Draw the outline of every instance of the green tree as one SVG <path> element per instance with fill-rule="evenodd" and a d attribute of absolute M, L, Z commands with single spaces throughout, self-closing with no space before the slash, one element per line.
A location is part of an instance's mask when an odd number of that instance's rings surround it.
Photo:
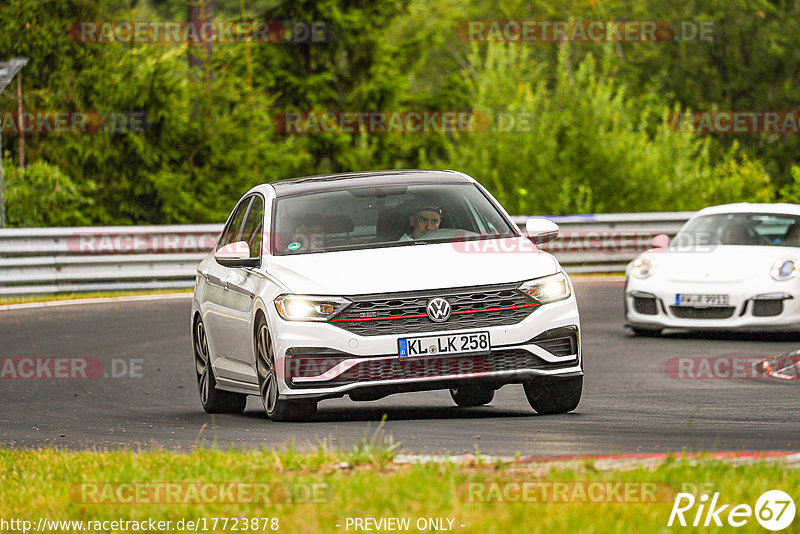
<path fill-rule="evenodd" d="M 476 110 L 493 118 L 488 133 L 461 134 L 454 143 L 447 165 L 464 170 L 483 181 L 512 213 L 559 213 L 647 211 L 670 209 L 697 209 L 711 203 L 769 199 L 772 193 L 766 171 L 733 147 L 717 166 L 711 155 L 713 138 L 676 131 L 670 126 L 671 109 L 654 95 L 633 96 L 624 84 L 608 75 L 609 64 L 597 65 L 593 55 L 587 55 L 579 64 L 573 65 L 568 45 L 561 46 L 554 87 L 548 82 L 552 73 L 516 45 L 492 44 L 487 47 L 475 47 L 469 59 L 472 78 L 472 95 Z"/>
<path fill-rule="evenodd" d="M 6 197 L 8 205 L 7 214 L 9 227 L 37 227 L 85 225 L 90 221 L 84 212 L 91 203 L 90 199 L 85 198 L 79 188 L 58 168 L 43 162 L 36 162 L 20 170 L 10 162 L 5 162 L 6 174 Z"/>

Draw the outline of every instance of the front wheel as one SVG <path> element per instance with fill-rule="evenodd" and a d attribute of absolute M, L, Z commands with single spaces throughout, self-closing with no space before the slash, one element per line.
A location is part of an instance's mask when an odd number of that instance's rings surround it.
<path fill-rule="evenodd" d="M 211 364 L 206 332 L 203 321 L 198 317 L 194 325 L 193 340 L 196 374 L 201 403 L 203 408 L 207 413 L 216 414 L 228 413 L 233 414 L 238 414 L 245 411 L 247 395 L 239 394 L 216 389 L 216 381 Z"/>
<path fill-rule="evenodd" d="M 467 385 L 449 389 L 451 397 L 456 404 L 460 407 L 474 407 L 484 405 L 489 403 L 493 400 L 494 394 L 494 390 L 485 386 L 475 385 Z"/>
<path fill-rule="evenodd" d="M 543 377 L 524 383 L 524 390 L 530 406 L 539 414 L 553 414 L 566 413 L 575 409 L 579 404 L 582 392 L 583 376 L 565 378 Z"/>
<path fill-rule="evenodd" d="M 260 317 L 257 325 L 255 342 L 256 362 L 260 395 L 267 414 L 273 421 L 286 421 L 301 420 L 311 417 L 315 414 L 317 406 L 316 401 L 293 401 L 279 398 L 278 374 L 269 330 L 264 319 Z"/>

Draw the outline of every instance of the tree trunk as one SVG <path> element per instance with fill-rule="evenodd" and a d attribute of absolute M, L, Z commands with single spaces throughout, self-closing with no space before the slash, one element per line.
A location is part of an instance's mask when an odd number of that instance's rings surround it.
<path fill-rule="evenodd" d="M 190 0 L 187 4 L 187 25 L 193 25 L 196 31 L 187 30 L 188 37 L 187 50 L 189 66 L 194 68 L 207 80 L 211 78 L 210 65 L 213 48 L 213 32 L 210 26 L 213 22 L 214 0 Z"/>

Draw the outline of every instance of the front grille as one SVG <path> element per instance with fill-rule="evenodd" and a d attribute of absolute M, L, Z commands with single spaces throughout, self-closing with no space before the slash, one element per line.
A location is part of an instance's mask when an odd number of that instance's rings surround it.
<path fill-rule="evenodd" d="M 732 307 L 710 307 L 702 308 L 688 307 L 670 306 L 670 310 L 675 317 L 691 319 L 723 319 L 730 318 L 733 314 L 736 308 Z"/>
<path fill-rule="evenodd" d="M 640 314 L 651 315 L 657 315 L 656 298 L 634 297 L 633 299 L 635 311 Z"/>
<path fill-rule="evenodd" d="M 437 331 L 447 331 L 510 325 L 518 323 L 532 313 L 539 305 L 524 293 L 518 290 L 519 283 L 443 290 L 432 290 L 406 293 L 366 295 L 349 298 L 354 302 L 329 323 L 358 335 L 369 336 L 392 334 L 415 334 Z M 449 320 L 440 323 L 434 322 L 427 316 L 426 308 L 429 300 L 436 297 L 445 298 L 453 308 Z"/>
<path fill-rule="evenodd" d="M 527 351 L 520 349 L 497 349 L 486 355 L 409 358 L 390 358 L 360 362 L 332 380 L 314 383 L 294 382 L 291 378 L 298 376 L 315 376 L 339 363 L 333 358 L 303 358 L 303 362 L 295 362 L 290 372 L 290 385 L 295 388 L 312 388 L 336 386 L 357 382 L 441 377 L 446 376 L 461 376 L 506 371 L 539 370 L 556 370 L 575 366 L 578 361 L 577 357 L 566 362 L 550 363 Z"/>
<path fill-rule="evenodd" d="M 781 314 L 783 310 L 783 300 L 772 299 L 768 300 L 753 300 L 753 308 L 752 315 L 758 317 L 763 317 L 776 316 Z"/>

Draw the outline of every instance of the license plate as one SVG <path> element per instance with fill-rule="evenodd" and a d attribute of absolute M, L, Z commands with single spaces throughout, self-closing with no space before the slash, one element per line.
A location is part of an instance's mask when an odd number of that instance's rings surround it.
<path fill-rule="evenodd" d="M 479 332 L 474 333 L 408 338 L 398 339 L 399 351 L 399 358 L 409 357 L 443 355 L 466 353 L 487 353 L 490 347 L 489 332 Z"/>
<path fill-rule="evenodd" d="M 729 296 L 726 294 L 676 294 L 675 305 L 680 306 L 711 307 L 728 306 L 729 300 Z"/>

